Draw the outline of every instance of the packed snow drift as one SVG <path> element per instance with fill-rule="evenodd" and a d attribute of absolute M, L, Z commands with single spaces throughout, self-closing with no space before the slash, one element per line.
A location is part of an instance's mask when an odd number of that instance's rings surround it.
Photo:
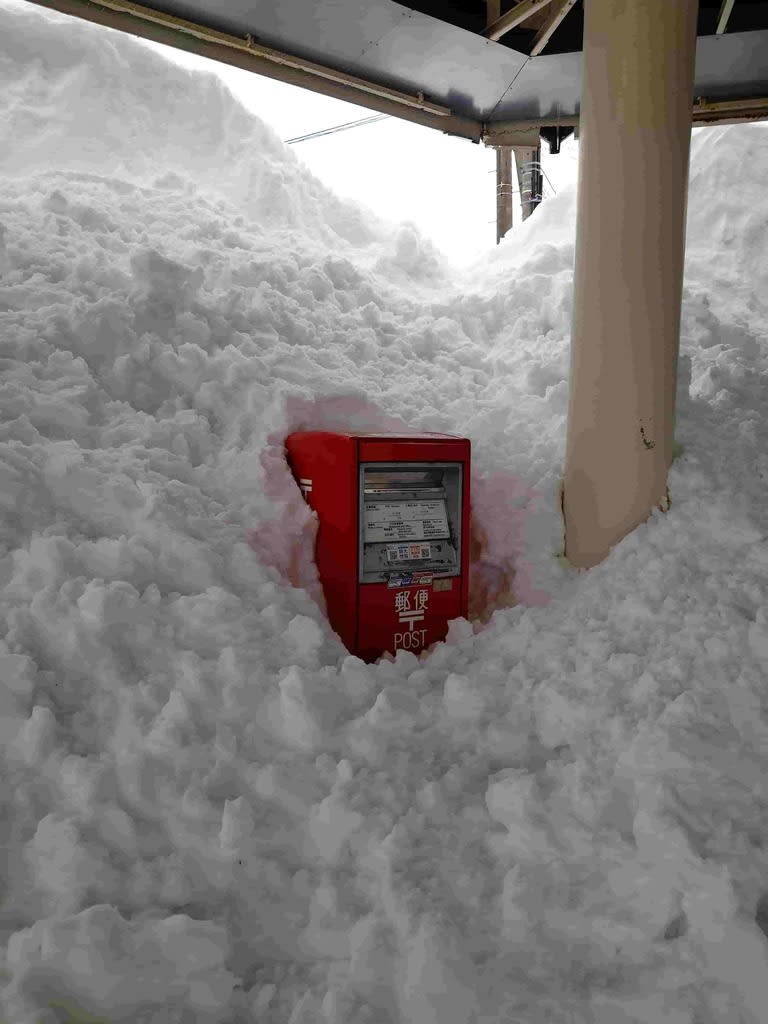
<path fill-rule="evenodd" d="M 391 226 L 327 192 L 265 126 L 238 105 L 215 77 L 182 71 L 131 39 L 5 0 L 0 3 L 0 796 L 0 1021 L 21 1024 L 759 1024 L 768 1007 L 768 416 L 768 194 L 768 128 L 757 124 L 694 133 L 672 506 L 627 537 L 596 570 L 577 574 L 564 565 L 557 495 L 565 438 L 575 193 L 565 188 L 468 273 L 453 272 L 412 225 Z M 474 453 L 473 612 L 420 660 L 408 652 L 368 666 L 348 655 L 326 622 L 312 554 L 315 524 L 284 462 L 283 437 L 301 427 L 401 428 L 469 435 Z"/>

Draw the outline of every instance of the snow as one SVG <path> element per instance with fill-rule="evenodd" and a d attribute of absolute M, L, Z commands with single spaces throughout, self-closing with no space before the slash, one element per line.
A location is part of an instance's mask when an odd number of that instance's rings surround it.
<path fill-rule="evenodd" d="M 11 1024 L 381 1024 L 717 1024 L 765 1019 L 768 789 L 767 441 L 764 395 L 768 370 L 766 283 L 768 129 L 751 125 L 694 131 L 672 507 L 632 533 L 593 571 L 578 574 L 563 563 L 557 491 L 564 449 L 575 200 L 567 186 L 466 274 L 451 270 L 413 226 L 392 226 L 329 193 L 263 123 L 240 108 L 215 78 L 182 70 L 133 40 L 5 0 L 0 5 L 0 502 L 0 811 L 3 851 L 0 867 L 0 1019 Z M 315 525 L 281 454 L 285 434 L 299 428 L 397 429 L 403 426 L 469 435 L 474 459 L 472 622 L 453 622 L 448 639 L 420 659 L 407 651 L 368 666 L 347 653 L 326 622 L 312 554 Z"/>

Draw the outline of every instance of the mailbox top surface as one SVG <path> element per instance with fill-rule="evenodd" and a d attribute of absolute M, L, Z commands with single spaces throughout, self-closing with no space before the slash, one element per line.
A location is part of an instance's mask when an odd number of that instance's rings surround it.
<path fill-rule="evenodd" d="M 303 457 L 357 460 L 364 462 L 401 462 L 470 461 L 471 440 L 455 435 L 425 432 L 421 433 L 382 433 L 358 431 L 316 431 L 294 432 L 285 439 L 285 447 L 290 459 L 295 460 Z"/>
<path fill-rule="evenodd" d="M 346 438 L 364 440 L 401 441 L 412 442 L 469 441 L 461 435 L 433 432 L 417 432 L 413 433 L 395 432 L 336 431 L 315 431 L 300 431 L 293 433 L 288 437 L 325 436 L 342 437 Z"/>

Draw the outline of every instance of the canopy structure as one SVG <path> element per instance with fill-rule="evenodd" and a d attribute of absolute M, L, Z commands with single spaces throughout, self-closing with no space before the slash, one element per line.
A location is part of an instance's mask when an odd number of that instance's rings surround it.
<path fill-rule="evenodd" d="M 531 142 L 518 134 L 530 128 L 577 126 L 580 110 L 583 46 L 584 0 L 414 0 L 408 3 L 379 0 L 152 0 L 139 4 L 121 0 L 30 0 L 43 6 L 200 54 L 466 138 L 494 145 Z M 759 0 L 699 0 L 692 117 L 697 124 L 768 117 L 768 2 Z"/>
<path fill-rule="evenodd" d="M 29 0 L 34 3 L 246 69 L 497 148 L 500 222 L 511 217 L 509 149 L 516 150 L 535 169 L 541 136 L 556 150 L 563 135 L 577 129 L 581 139 L 568 433 L 562 491 L 566 557 L 576 567 L 592 567 L 656 508 L 668 508 L 667 476 L 672 457 L 691 125 L 768 119 L 768 0 L 408 0 L 149 0 L 141 5 L 125 0 Z"/>

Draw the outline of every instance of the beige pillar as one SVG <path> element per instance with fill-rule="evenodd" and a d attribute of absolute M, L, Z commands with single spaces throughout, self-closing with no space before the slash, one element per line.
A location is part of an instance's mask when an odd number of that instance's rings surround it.
<path fill-rule="evenodd" d="M 684 240 L 698 0 L 585 0 L 585 16 L 570 401 L 562 498 L 567 558 L 576 567 L 589 567 L 603 560 L 610 548 L 649 516 L 655 506 L 666 507 L 666 481 L 671 459 L 684 252 Z"/>
<path fill-rule="evenodd" d="M 498 244 L 512 226 L 513 222 L 513 195 L 512 172 L 512 148 L 508 146 L 497 146 L 496 151 L 497 210 L 497 235 L 496 240 Z"/>

